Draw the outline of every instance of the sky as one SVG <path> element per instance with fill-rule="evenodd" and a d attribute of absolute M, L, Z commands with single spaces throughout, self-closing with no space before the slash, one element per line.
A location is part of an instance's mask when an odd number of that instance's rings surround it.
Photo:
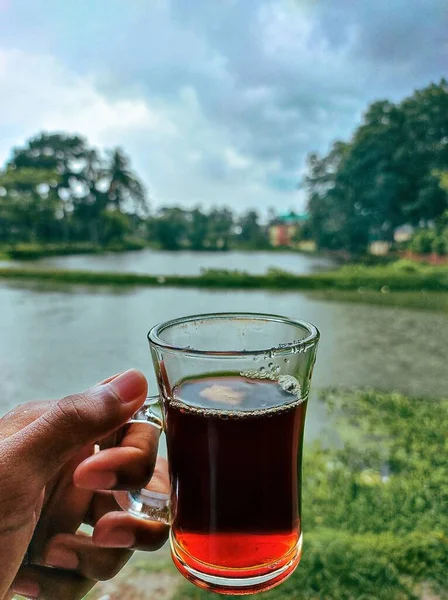
<path fill-rule="evenodd" d="M 13 146 L 20 145 L 40 131 L 63 131 L 85 135 L 90 144 L 103 149 L 121 145 L 130 157 L 134 168 L 148 188 L 153 208 L 165 205 L 197 206 L 228 206 L 237 212 L 253 207 L 264 212 L 271 206 L 278 211 L 303 210 L 307 201 L 301 184 L 309 152 L 325 153 L 335 139 L 349 139 L 368 104 L 378 99 L 398 100 L 448 74 L 448 2 L 444 0 L 93 0 L 0 0 L 0 166 L 7 160 Z"/>

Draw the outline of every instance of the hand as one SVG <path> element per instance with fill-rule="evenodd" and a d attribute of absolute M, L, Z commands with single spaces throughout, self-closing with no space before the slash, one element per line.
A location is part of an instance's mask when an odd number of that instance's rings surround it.
<path fill-rule="evenodd" d="M 112 578 L 129 559 L 133 549 L 156 550 L 167 540 L 168 528 L 163 524 L 136 519 L 124 512 L 120 512 L 110 489 L 135 489 L 147 486 L 154 491 L 168 492 L 169 484 L 166 463 L 163 459 L 156 460 L 159 432 L 145 423 L 127 426 L 119 447 L 111 447 L 113 435 L 141 406 L 146 398 L 147 382 L 139 371 L 131 370 L 102 382 L 84 393 L 55 401 L 31 403 L 19 406 L 0 420 L 0 600 L 9 600 L 15 592 L 30 598 L 76 600 L 82 598 L 97 581 Z M 92 538 L 77 531 L 83 522 L 94 527 Z M 100 442 L 102 450 L 95 453 L 95 444 Z"/>

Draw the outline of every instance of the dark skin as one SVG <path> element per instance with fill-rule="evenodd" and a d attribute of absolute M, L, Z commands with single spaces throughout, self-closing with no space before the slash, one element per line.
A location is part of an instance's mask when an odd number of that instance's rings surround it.
<path fill-rule="evenodd" d="M 122 427 L 142 405 L 147 395 L 147 383 L 142 373 L 131 370 L 102 382 L 85 393 L 55 401 L 29 403 L 16 408 L 0 420 L 0 600 L 10 600 L 15 593 L 41 600 L 79 600 L 99 581 L 113 578 L 128 561 L 134 549 L 156 551 L 167 539 L 168 527 L 163 524 L 135 518 L 120 510 L 111 491 L 145 487 L 158 492 L 169 492 L 169 483 L 166 461 L 157 457 L 159 430 L 145 423 Z M 92 536 L 77 531 L 83 523 L 94 527 Z M 119 447 L 112 447 L 119 431 Z M 99 442 L 101 451 L 94 451 Z"/>

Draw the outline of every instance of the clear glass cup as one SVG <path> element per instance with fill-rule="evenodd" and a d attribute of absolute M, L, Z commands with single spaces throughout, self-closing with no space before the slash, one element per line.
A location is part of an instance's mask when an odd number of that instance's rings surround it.
<path fill-rule="evenodd" d="M 294 571 L 300 560 L 302 545 L 301 512 L 301 471 L 303 435 L 307 401 L 319 337 L 318 328 L 308 323 L 273 315 L 232 313 L 198 315 L 177 319 L 155 326 L 148 335 L 159 391 L 158 396 L 149 399 L 132 421 L 145 421 L 164 430 L 166 435 L 171 485 L 171 495 L 157 494 L 144 490 L 116 495 L 120 505 L 134 515 L 171 524 L 170 538 L 173 561 L 181 573 L 196 585 L 218 593 L 240 595 L 261 592 L 278 585 Z M 162 417 L 153 411 L 154 404 L 160 404 Z"/>

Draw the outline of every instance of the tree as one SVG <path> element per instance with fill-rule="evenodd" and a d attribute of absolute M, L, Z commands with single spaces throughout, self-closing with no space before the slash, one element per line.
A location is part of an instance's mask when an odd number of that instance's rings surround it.
<path fill-rule="evenodd" d="M 305 185 L 308 191 L 308 208 L 310 215 L 310 229 L 319 248 L 335 250 L 343 248 L 355 254 L 364 249 L 367 242 L 369 225 L 367 216 L 358 202 L 354 202 L 343 167 L 349 151 L 349 145 L 341 142 L 336 142 L 327 156 L 321 159 L 315 153 L 308 158 L 308 175 L 305 180 Z"/>
<path fill-rule="evenodd" d="M 222 209 L 212 209 L 209 214 L 208 219 L 208 241 L 211 248 L 227 250 L 229 246 L 229 241 L 232 233 L 233 221 L 233 215 L 228 209 L 224 208 Z"/>
<path fill-rule="evenodd" d="M 61 133 L 42 133 L 27 142 L 24 147 L 14 149 L 12 157 L 7 165 L 7 172 L 21 172 L 23 176 L 20 184 L 23 204 L 23 187 L 26 183 L 26 173 L 34 173 L 40 182 L 49 188 L 49 197 L 58 209 L 53 219 L 51 235 L 69 241 L 89 240 L 97 244 L 107 243 L 104 236 L 110 229 L 111 218 L 117 223 L 126 221 L 118 217 L 110 217 L 108 210 L 129 213 L 133 210 L 140 215 L 146 214 L 148 207 L 144 187 L 132 170 L 128 158 L 121 149 L 117 148 L 110 152 L 106 161 L 103 155 L 94 148 L 89 147 L 85 139 L 80 136 Z M 31 184 L 26 192 L 29 201 L 33 193 Z M 132 222 L 135 229 L 140 219 L 136 218 Z M 50 174 L 58 177 L 49 180 Z M 16 178 L 15 185 L 19 185 Z M 115 226 L 115 235 L 118 230 Z"/>
<path fill-rule="evenodd" d="M 9 167 L 0 176 L 0 225 L 1 239 L 6 242 L 21 241 L 33 241 L 55 237 L 55 225 L 61 210 L 61 201 L 55 190 L 59 182 L 59 176 L 55 171 L 48 169 L 23 168 L 19 169 Z"/>
<path fill-rule="evenodd" d="M 105 209 L 101 216 L 101 236 L 103 243 L 108 244 L 118 243 L 122 241 L 131 230 L 131 223 L 129 215 L 124 214 L 117 210 L 111 210 Z"/>
<path fill-rule="evenodd" d="M 103 172 L 103 176 L 108 182 L 107 198 L 110 206 L 125 212 L 130 210 L 130 203 L 133 203 L 135 212 L 141 212 L 146 213 L 148 209 L 145 188 L 130 168 L 130 160 L 120 148 L 115 148 L 109 155 L 109 161 Z"/>
<path fill-rule="evenodd" d="M 266 233 L 259 223 L 259 216 L 257 212 L 253 210 L 249 210 L 238 220 L 238 224 L 241 229 L 241 233 L 239 234 L 239 238 L 244 244 L 253 248 L 264 247 L 268 246 L 268 241 Z"/>
<path fill-rule="evenodd" d="M 364 252 L 369 240 L 378 239 L 392 241 L 395 229 L 403 224 L 424 225 L 435 221 L 448 208 L 448 194 L 437 174 L 448 166 L 448 83 L 444 79 L 437 85 L 433 84 L 397 104 L 386 101 L 376 102 L 369 106 L 360 125 L 349 143 L 336 142 L 328 155 L 321 158 L 314 154 L 309 157 L 306 181 L 311 224 L 317 244 L 322 248 L 346 249 L 352 252 Z"/>
<path fill-rule="evenodd" d="M 74 208 L 74 200 L 82 191 L 85 182 L 80 175 L 86 155 L 88 151 L 85 139 L 77 135 L 69 135 L 62 133 L 42 133 L 30 139 L 23 148 L 15 148 L 11 159 L 7 165 L 7 169 L 18 169 L 29 168 L 56 172 L 59 178 L 56 190 L 61 200 L 62 216 L 61 222 L 64 237 L 67 241 L 69 237 L 68 220 Z"/>
<path fill-rule="evenodd" d="M 184 246 L 189 224 L 184 210 L 178 207 L 172 208 L 162 208 L 157 216 L 153 221 L 152 226 L 155 240 L 158 241 L 163 250 L 177 250 Z"/>
<path fill-rule="evenodd" d="M 202 212 L 199 208 L 195 208 L 190 214 L 188 233 L 188 238 L 189 244 L 192 250 L 203 250 L 207 242 L 207 238 L 209 222 L 208 216 Z"/>

